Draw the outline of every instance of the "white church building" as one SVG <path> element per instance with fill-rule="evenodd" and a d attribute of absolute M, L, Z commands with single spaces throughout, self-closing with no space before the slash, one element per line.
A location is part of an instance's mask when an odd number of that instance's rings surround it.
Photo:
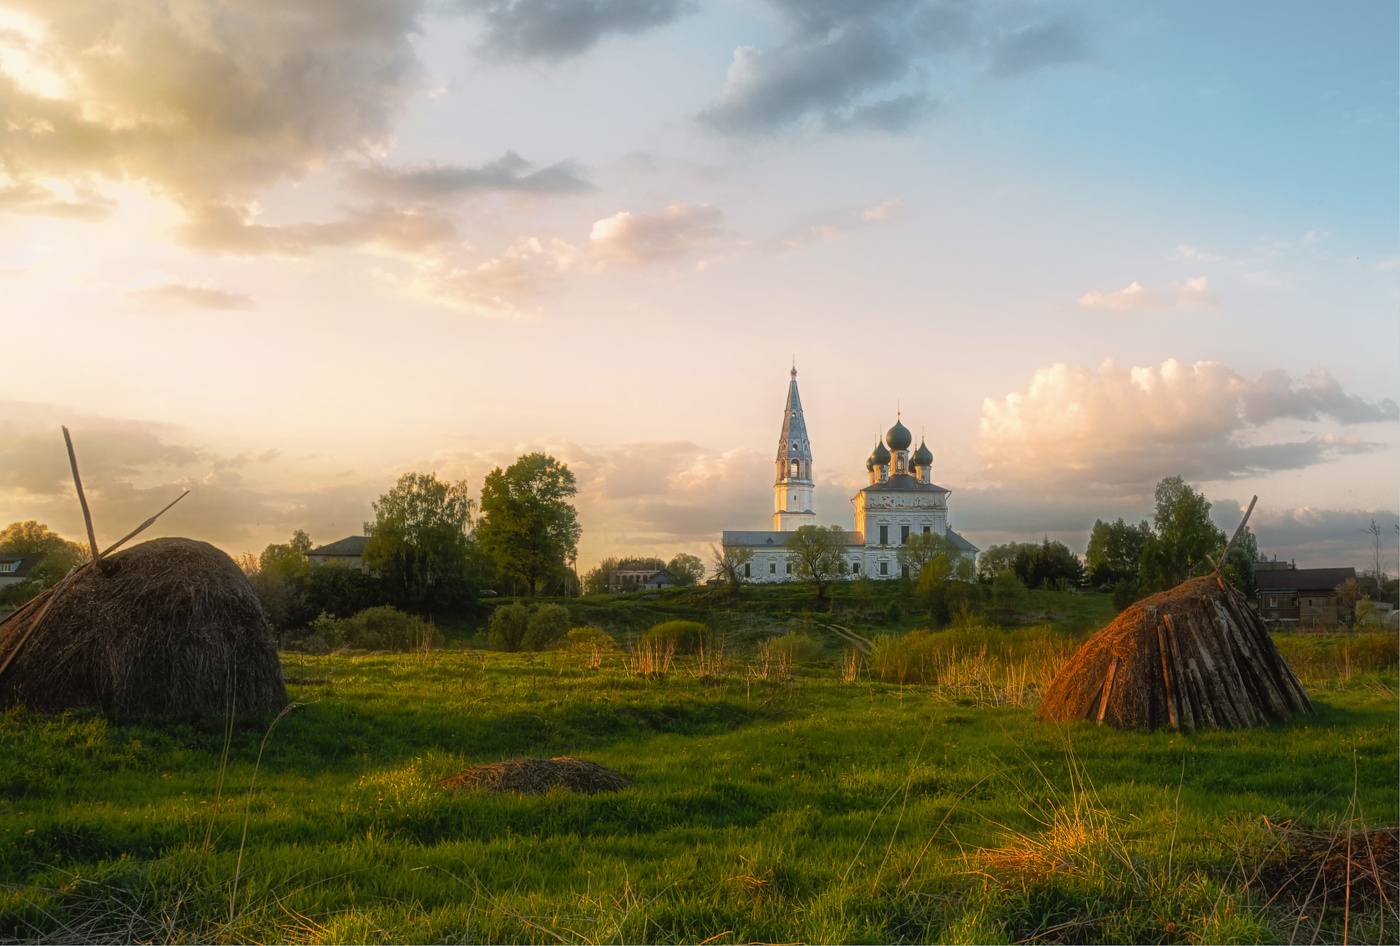
<path fill-rule="evenodd" d="M 950 491 L 931 482 L 932 455 L 923 441 L 911 454 L 912 434 L 898 419 L 866 462 L 869 483 L 851 499 L 855 510 L 854 531 L 845 533 L 848 546 L 845 555 L 850 578 L 866 575 L 873 579 L 900 578 L 897 549 L 914 535 L 927 532 L 946 536 L 971 563 L 979 550 L 948 526 L 947 502 Z M 784 545 L 789 533 L 804 525 L 818 525 L 813 506 L 812 454 L 793 367 L 776 458 L 775 505 L 772 531 L 724 530 L 722 544 L 749 548 L 752 558 L 745 566 L 745 578 L 756 583 L 795 580 L 797 568 Z"/>

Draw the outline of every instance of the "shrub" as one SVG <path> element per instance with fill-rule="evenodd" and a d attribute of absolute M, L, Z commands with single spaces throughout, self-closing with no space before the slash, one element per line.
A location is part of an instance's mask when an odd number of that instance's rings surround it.
<path fill-rule="evenodd" d="M 768 646 L 773 654 L 782 656 L 789 664 L 809 663 L 819 659 L 823 653 L 823 646 L 809 634 L 797 631 L 793 631 L 769 641 Z"/>
<path fill-rule="evenodd" d="M 603 650 L 614 650 L 616 646 L 612 637 L 604 629 L 594 626 L 582 626 L 570 629 L 567 633 L 571 648 L 584 651 Z"/>
<path fill-rule="evenodd" d="M 709 630 L 703 623 L 681 620 L 674 620 L 656 624 L 642 635 L 642 642 L 653 646 L 670 647 L 676 652 L 693 653 L 710 634 Z"/>
<path fill-rule="evenodd" d="M 521 640 L 521 649 L 539 651 L 547 649 L 564 638 L 569 630 L 571 620 L 568 610 L 562 606 L 554 604 L 544 604 L 539 606 L 530 614 L 524 635 Z"/>
<path fill-rule="evenodd" d="M 370 650 L 385 650 L 403 652 L 415 650 L 441 642 L 441 638 L 432 622 L 402 612 L 392 606 L 384 605 L 363 610 L 352 617 L 336 623 L 343 634 L 343 642 L 353 647 Z M 326 615 L 315 622 L 321 624 Z"/>
<path fill-rule="evenodd" d="M 529 624 L 530 612 L 524 605 L 517 603 L 498 606 L 492 614 L 488 626 L 488 641 L 487 645 L 490 649 L 509 652 L 519 651 Z"/>

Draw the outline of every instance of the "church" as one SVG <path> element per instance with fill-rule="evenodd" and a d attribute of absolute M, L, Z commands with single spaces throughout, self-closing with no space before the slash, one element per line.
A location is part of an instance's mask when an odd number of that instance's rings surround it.
<path fill-rule="evenodd" d="M 913 535 L 930 532 L 946 536 L 971 563 L 979 550 L 948 526 L 947 501 L 950 491 L 931 482 L 932 454 L 923 442 L 911 453 L 912 433 L 898 420 L 877 445 L 866 463 L 869 483 L 851 499 L 855 509 L 854 531 L 844 533 L 848 547 L 845 554 L 849 578 L 865 575 L 873 579 L 900 578 L 897 549 Z M 745 578 L 756 583 L 795 580 L 797 569 L 784 544 L 789 533 L 804 525 L 818 525 L 813 506 L 812 454 L 797 386 L 797 370 L 793 367 L 776 457 L 775 506 L 772 531 L 725 530 L 721 535 L 724 546 L 745 546 L 753 555 L 745 567 Z"/>

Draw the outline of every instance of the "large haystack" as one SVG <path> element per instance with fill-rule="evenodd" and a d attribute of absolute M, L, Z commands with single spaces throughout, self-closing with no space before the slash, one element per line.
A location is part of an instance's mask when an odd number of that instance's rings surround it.
<path fill-rule="evenodd" d="M 103 569 L 88 565 L 67 584 L 36 598 L 0 627 L 0 676 L 0 707 L 22 703 L 34 711 L 55 712 L 82 706 L 98 706 L 110 713 L 129 715 L 166 715 L 198 710 L 245 713 L 277 712 L 289 702 L 276 647 L 251 584 L 230 557 L 207 543 L 183 538 L 162 538 L 140 544 L 103 560 Z"/>
<path fill-rule="evenodd" d="M 1068 722 L 1088 719 L 1125 729 L 1182 728 L 1242 728 L 1287 720 L 1296 713 L 1313 711 L 1303 687 L 1277 649 L 1258 615 L 1249 608 L 1242 595 L 1214 574 L 1183 583 L 1129 607 L 1114 622 L 1088 640 L 1059 673 L 1045 694 L 1037 715 L 1043 720 Z"/>

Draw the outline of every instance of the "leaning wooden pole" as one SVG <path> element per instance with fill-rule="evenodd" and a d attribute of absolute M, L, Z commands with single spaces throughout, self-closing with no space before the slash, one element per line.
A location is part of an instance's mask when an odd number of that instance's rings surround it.
<path fill-rule="evenodd" d="M 101 552 L 98 546 L 92 519 L 81 481 L 80 475 L 71 436 L 67 427 L 63 425 L 62 430 L 66 445 L 71 469 L 82 511 L 89 540 L 92 558 L 94 563 L 101 567 Z"/>
<path fill-rule="evenodd" d="M 1234 547 L 1243 534 L 1258 497 L 1253 495 L 1241 521 L 1227 545 L 1219 561 L 1217 570 L 1224 567 Z"/>

